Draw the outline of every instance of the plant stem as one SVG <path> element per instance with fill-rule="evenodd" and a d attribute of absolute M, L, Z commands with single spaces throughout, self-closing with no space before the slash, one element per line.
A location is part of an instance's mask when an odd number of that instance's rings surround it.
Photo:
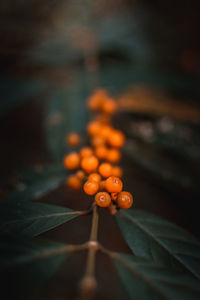
<path fill-rule="evenodd" d="M 88 242 L 88 254 L 85 274 L 81 282 L 81 288 L 80 299 L 83 300 L 89 300 L 93 298 L 94 293 L 96 289 L 96 281 L 94 273 L 95 273 L 95 263 L 96 253 L 99 249 L 99 245 L 97 241 L 98 229 L 99 217 L 98 208 L 95 204 L 93 207 L 93 212 L 92 225 L 91 229 L 90 238 Z"/>

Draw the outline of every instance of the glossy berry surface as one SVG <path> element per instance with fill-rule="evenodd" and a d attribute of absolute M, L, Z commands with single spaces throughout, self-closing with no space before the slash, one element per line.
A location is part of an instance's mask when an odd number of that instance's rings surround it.
<path fill-rule="evenodd" d="M 99 183 L 101 180 L 101 176 L 97 173 L 91 173 L 88 178 L 88 181 L 95 181 Z"/>
<path fill-rule="evenodd" d="M 119 208 L 123 209 L 127 209 L 131 207 L 133 203 L 133 199 L 132 195 L 128 192 L 122 191 L 124 192 L 120 192 L 118 195 L 117 200 L 117 204 L 119 207 Z"/>
<path fill-rule="evenodd" d="M 107 178 L 105 184 L 106 190 L 111 193 L 118 193 L 122 191 L 123 185 L 122 180 L 121 182 L 120 178 L 114 176 L 110 176 L 112 177 Z"/>
<path fill-rule="evenodd" d="M 103 207 L 109 207 L 110 203 L 111 203 L 111 199 L 110 195 L 106 192 L 100 192 L 96 194 L 95 197 L 95 201 L 98 206 Z"/>
<path fill-rule="evenodd" d="M 89 195 L 94 195 L 99 189 L 99 183 L 95 181 L 86 181 L 83 187 L 85 193 Z"/>

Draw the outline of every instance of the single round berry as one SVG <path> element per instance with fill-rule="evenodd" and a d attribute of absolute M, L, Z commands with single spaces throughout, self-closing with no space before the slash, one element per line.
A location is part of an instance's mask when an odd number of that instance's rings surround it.
<path fill-rule="evenodd" d="M 109 150 L 107 156 L 107 160 L 112 163 L 116 163 L 120 161 L 121 157 L 121 154 L 119 150 L 114 148 L 113 148 Z"/>
<path fill-rule="evenodd" d="M 106 178 L 112 175 L 112 165 L 108 163 L 102 163 L 99 167 L 99 172 L 102 177 Z"/>
<path fill-rule="evenodd" d="M 96 194 L 99 189 L 99 183 L 95 181 L 86 181 L 83 187 L 85 193 L 89 195 L 92 195 Z"/>
<path fill-rule="evenodd" d="M 102 159 L 100 160 L 106 159 L 108 151 L 108 149 L 104 146 L 103 145 L 98 147 L 97 147 L 95 151 L 96 156 L 100 159 Z"/>
<path fill-rule="evenodd" d="M 99 133 L 100 136 L 106 140 L 107 140 L 112 133 L 112 129 L 113 130 L 109 125 L 103 125 L 101 128 L 100 132 Z"/>
<path fill-rule="evenodd" d="M 88 181 L 95 181 L 99 183 L 101 180 L 101 176 L 97 173 L 91 173 L 88 178 Z"/>
<path fill-rule="evenodd" d="M 117 108 L 117 106 L 116 101 L 115 101 L 112 99 L 107 99 L 109 100 L 105 101 L 102 107 L 103 112 L 107 114 L 114 114 L 116 112 Z"/>
<path fill-rule="evenodd" d="M 88 130 L 89 135 L 94 136 L 99 135 L 101 129 L 101 125 L 102 126 L 100 122 L 96 121 L 93 121 L 89 123 L 87 127 L 87 132 Z"/>
<path fill-rule="evenodd" d="M 106 192 L 100 192 L 96 194 L 95 197 L 95 201 L 98 206 L 103 207 L 109 207 L 110 203 L 111 203 L 111 199 L 110 195 Z"/>
<path fill-rule="evenodd" d="M 94 156 L 89 156 L 91 157 L 84 157 L 81 162 L 81 166 L 84 171 L 88 173 L 90 173 L 96 171 L 97 168 L 99 163 L 98 159 Z"/>
<path fill-rule="evenodd" d="M 71 189 L 75 190 L 79 190 L 81 187 L 81 180 L 75 175 L 70 175 L 67 179 L 67 184 Z"/>
<path fill-rule="evenodd" d="M 88 157 L 92 156 L 93 155 L 93 151 L 92 148 L 88 147 L 84 147 L 80 150 L 80 154 L 81 158 Z"/>
<path fill-rule="evenodd" d="M 119 208 L 123 209 L 127 209 L 131 207 L 133 203 L 133 199 L 132 195 L 128 192 L 122 191 L 124 192 L 120 192 L 118 195 L 117 200 L 117 204 L 119 207 Z"/>
<path fill-rule="evenodd" d="M 121 182 L 120 178 L 114 176 L 110 176 L 110 177 L 106 179 L 105 186 L 106 186 L 106 190 L 111 193 L 118 193 L 122 191 L 123 185 L 122 180 Z"/>
<path fill-rule="evenodd" d="M 104 146 L 106 142 L 104 138 L 100 136 L 94 136 L 96 137 L 92 138 L 91 143 L 93 147 L 97 147 Z"/>
<path fill-rule="evenodd" d="M 85 174 L 84 171 L 80 170 L 79 170 L 76 172 L 76 176 L 81 180 L 83 180 L 85 178 Z"/>
<path fill-rule="evenodd" d="M 119 148 L 123 146 L 125 142 L 125 137 L 123 133 L 121 131 L 117 130 L 113 130 L 111 135 L 110 136 L 108 141 L 109 143 L 112 147 L 116 147 Z"/>
<path fill-rule="evenodd" d="M 70 170 L 74 170 L 78 168 L 80 163 L 80 157 L 78 153 L 74 152 L 73 152 L 69 154 L 65 156 L 65 157 L 63 162 L 65 167 Z"/>
<path fill-rule="evenodd" d="M 102 89 L 99 89 L 95 91 L 91 96 L 88 101 L 88 105 L 89 109 L 94 110 L 92 111 L 96 111 L 100 110 L 105 100 L 108 96 L 106 91 Z"/>
<path fill-rule="evenodd" d="M 123 172 L 121 168 L 117 166 L 113 166 L 112 171 L 112 175 L 118 177 L 122 177 L 123 173 Z"/>
<path fill-rule="evenodd" d="M 67 137 L 67 142 L 70 146 L 75 147 L 79 145 L 80 141 L 80 135 L 78 133 L 74 132 L 70 133 L 69 133 Z"/>

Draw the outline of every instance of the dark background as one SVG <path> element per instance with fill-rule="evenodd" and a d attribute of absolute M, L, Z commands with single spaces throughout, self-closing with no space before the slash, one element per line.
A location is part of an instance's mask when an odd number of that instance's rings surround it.
<path fill-rule="evenodd" d="M 200 5 L 199 1 L 127 1 L 86 1 L 84 5 L 81 1 L 2 1 L 0 5 L 0 89 L 1 93 L 0 108 L 0 172 L 1 182 L 0 191 L 1 201 L 20 186 L 21 170 L 28 168 L 39 168 L 54 161 L 48 145 L 45 128 L 45 121 L 49 101 L 53 93 L 63 88 L 70 88 L 73 84 L 73 72 L 87 67 L 87 58 L 95 57 L 100 68 L 123 68 L 121 79 L 126 76 L 126 67 L 133 70 L 131 84 L 125 85 L 119 90 L 111 89 L 123 102 L 123 96 L 128 92 L 133 103 L 139 103 L 138 106 L 122 104 L 122 111 L 112 120 L 115 125 L 124 130 L 129 140 L 139 144 L 140 160 L 132 154 L 131 159 L 125 150 L 123 162 L 126 184 L 134 195 L 136 208 L 147 210 L 164 217 L 182 226 L 198 237 L 200 233 L 198 217 L 199 185 L 199 157 L 192 154 L 198 152 L 200 147 L 199 124 L 200 120 L 199 99 L 199 79 L 200 71 L 199 38 L 200 34 L 199 13 Z M 76 283 L 81 277 L 85 256 L 79 253 L 67 266 L 63 266 L 60 274 L 51 283 L 42 297 L 50 299 L 64 299 L 67 293 L 71 300 L 76 293 Z M 122 292 L 118 286 L 117 277 L 107 259 L 100 255 L 97 264 L 97 274 L 102 288 L 98 290 L 97 299 L 122 299 Z M 85 217 L 44 234 L 48 238 L 71 243 L 87 240 L 91 219 Z M 100 239 L 108 248 L 118 251 L 130 252 L 120 234 L 115 223 L 104 211 L 100 223 Z M 81 209 L 86 208 L 90 202 L 80 193 L 70 192 L 64 184 L 61 187 L 43 197 L 40 201 Z M 179 129 L 180 146 L 178 151 L 173 143 L 159 145 L 147 139 L 149 130 L 155 132 L 157 124 L 163 120 L 174 126 L 173 136 L 177 137 L 176 124 Z M 178 174 L 188 173 L 189 180 L 180 182 L 169 176 L 160 176 L 165 170 L 160 171 L 160 159 L 166 163 L 169 157 L 172 164 L 172 170 L 178 170 Z M 150 105 L 150 109 L 140 110 L 140 102 L 129 86 L 139 88 Z M 150 167 L 142 162 L 141 156 L 153 153 L 148 159 L 155 168 Z M 164 108 L 155 113 L 158 103 L 163 102 Z M 189 150 L 191 155 L 183 155 L 185 145 Z M 98 75 L 98 69 L 95 63 L 88 66 L 94 67 Z M 132 132 L 133 124 L 140 124 Z M 156 103 L 149 101 L 152 97 L 156 99 Z M 165 143 L 165 134 L 161 138 Z M 112 276 L 112 283 L 107 281 Z M 173 105 L 178 108 L 173 111 Z M 132 147 L 129 151 L 134 154 Z M 188 113 L 190 107 L 192 114 Z M 115 75 L 120 76 L 120 71 Z M 92 81 L 87 85 L 92 86 Z"/>

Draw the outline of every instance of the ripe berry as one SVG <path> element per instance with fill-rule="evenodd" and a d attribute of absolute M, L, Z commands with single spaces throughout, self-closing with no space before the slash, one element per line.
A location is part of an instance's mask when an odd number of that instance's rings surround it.
<path fill-rule="evenodd" d="M 99 172 L 101 175 L 101 176 L 106 178 L 112 175 L 112 165 L 108 163 L 102 163 L 99 167 Z"/>
<path fill-rule="evenodd" d="M 98 158 L 102 160 L 105 159 L 106 159 L 108 153 L 108 149 L 104 146 L 100 146 L 96 148 L 95 153 Z"/>
<path fill-rule="evenodd" d="M 95 199 L 96 204 L 101 207 L 107 207 L 109 206 L 111 202 L 111 198 L 109 194 L 106 192 L 100 192 L 96 194 Z"/>
<path fill-rule="evenodd" d="M 75 147 L 79 145 L 80 141 L 80 135 L 78 133 L 74 132 L 70 133 L 69 133 L 67 137 L 67 142 L 70 146 Z"/>
<path fill-rule="evenodd" d="M 95 181 L 99 183 L 101 180 L 101 176 L 97 173 L 91 173 L 88 178 L 88 181 Z"/>
<path fill-rule="evenodd" d="M 88 106 L 91 110 L 95 111 L 100 110 L 105 100 L 108 96 L 106 91 L 102 89 L 99 89 L 95 91 L 91 96 L 88 101 Z"/>
<path fill-rule="evenodd" d="M 124 192 L 120 192 L 118 195 L 117 199 L 117 203 L 119 207 L 119 208 L 123 209 L 127 209 L 131 207 L 133 203 L 133 199 L 132 195 L 128 192 L 122 191 Z"/>
<path fill-rule="evenodd" d="M 92 148 L 88 147 L 84 147 L 80 150 L 80 154 L 81 158 L 88 157 L 93 155 L 93 151 Z"/>
<path fill-rule="evenodd" d="M 103 112 L 107 114 L 113 114 L 115 113 L 117 109 L 117 105 L 115 101 L 113 99 L 109 99 L 105 101 L 102 107 Z"/>
<path fill-rule="evenodd" d="M 77 177 L 81 180 L 83 180 L 85 178 L 85 174 L 82 170 L 78 170 L 76 174 Z"/>
<path fill-rule="evenodd" d="M 104 146 L 106 141 L 105 140 L 103 137 L 99 136 L 96 136 L 91 140 L 91 144 L 95 147 L 97 147 Z"/>
<path fill-rule="evenodd" d="M 118 177 L 122 177 L 123 173 L 122 169 L 119 167 L 118 166 L 114 166 L 112 169 L 112 175 Z"/>
<path fill-rule="evenodd" d="M 103 125 L 101 128 L 100 132 L 99 133 L 102 138 L 107 139 L 108 139 L 110 135 L 112 132 L 112 128 L 108 125 Z"/>
<path fill-rule="evenodd" d="M 117 177 L 113 176 L 112 176 L 108 178 L 107 178 L 105 183 L 106 189 L 108 192 L 113 193 L 118 193 L 122 191 L 123 185 L 122 181 Z"/>
<path fill-rule="evenodd" d="M 81 187 L 81 180 L 75 175 L 70 175 L 67 179 L 67 185 L 74 190 L 79 190 Z"/>
<path fill-rule="evenodd" d="M 86 181 L 83 187 L 84 190 L 86 194 L 90 195 L 94 195 L 99 189 L 99 183 L 95 181 Z"/>
<path fill-rule="evenodd" d="M 70 170 L 74 170 L 78 168 L 80 163 L 80 157 L 78 153 L 74 152 L 71 153 L 66 156 L 65 157 L 63 162 L 65 167 Z"/>
<path fill-rule="evenodd" d="M 109 150 L 107 156 L 107 160 L 112 163 L 116 163 L 119 162 L 120 158 L 121 160 L 121 155 L 120 151 L 114 148 L 113 148 Z"/>
<path fill-rule="evenodd" d="M 97 168 L 99 163 L 98 159 L 94 156 L 89 156 L 91 157 L 84 157 L 81 162 L 81 165 L 82 169 L 88 173 L 94 172 Z"/>
<path fill-rule="evenodd" d="M 99 135 L 101 128 L 101 123 L 97 121 L 93 121 L 89 123 L 87 127 L 87 132 L 88 130 L 89 135 L 94 136 Z"/>
<path fill-rule="evenodd" d="M 117 130 L 113 130 L 112 133 L 109 138 L 109 143 L 112 147 L 116 147 L 119 148 L 123 146 L 125 142 L 125 137 L 123 133 L 121 131 Z"/>

